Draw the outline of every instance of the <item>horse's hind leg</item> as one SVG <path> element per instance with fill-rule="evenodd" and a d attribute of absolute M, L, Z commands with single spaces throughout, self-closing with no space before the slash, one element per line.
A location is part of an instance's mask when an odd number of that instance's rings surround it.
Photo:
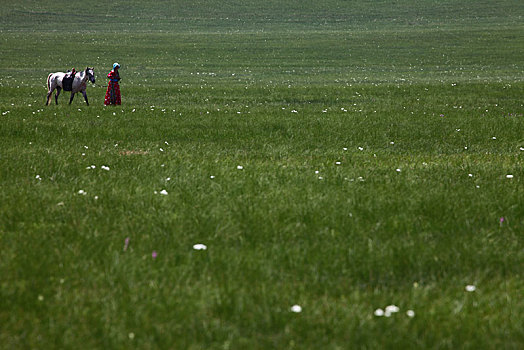
<path fill-rule="evenodd" d="M 50 89 L 47 94 L 46 102 L 46 106 L 50 104 L 51 97 L 53 93 L 54 89 Z"/>
<path fill-rule="evenodd" d="M 72 103 L 75 93 L 71 92 L 71 95 L 69 103 L 70 105 Z"/>
<path fill-rule="evenodd" d="M 56 90 L 57 90 L 56 94 L 55 95 L 55 102 L 57 106 L 58 104 L 58 96 L 59 96 L 62 89 L 63 88 L 61 88 L 57 86 Z"/>
<path fill-rule="evenodd" d="M 46 102 L 46 106 L 49 105 L 50 101 L 50 98 L 52 94 L 52 92 L 48 92 L 47 95 Z"/>

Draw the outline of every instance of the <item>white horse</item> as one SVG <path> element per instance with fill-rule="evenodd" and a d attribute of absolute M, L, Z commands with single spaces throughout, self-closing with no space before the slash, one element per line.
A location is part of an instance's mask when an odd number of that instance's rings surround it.
<path fill-rule="evenodd" d="M 71 104 L 75 94 L 80 91 L 84 97 L 86 104 L 89 105 L 88 100 L 86 93 L 87 80 L 89 79 L 93 84 L 95 83 L 94 68 L 87 67 L 84 71 L 78 72 L 76 74 L 73 81 L 70 99 L 69 104 Z M 49 105 L 52 93 L 56 89 L 55 101 L 58 105 L 58 97 L 60 93 L 63 88 L 63 78 L 68 73 L 58 72 L 49 74 L 47 80 L 47 85 L 48 91 L 47 96 L 46 105 Z"/>

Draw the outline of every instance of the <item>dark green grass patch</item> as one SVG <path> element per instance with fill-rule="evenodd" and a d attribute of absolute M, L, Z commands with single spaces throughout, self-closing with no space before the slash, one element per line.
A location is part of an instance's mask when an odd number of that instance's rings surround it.
<path fill-rule="evenodd" d="M 226 2 L 218 6 L 208 2 L 128 4 L 117 8 L 93 1 L 41 5 L 22 1 L 2 8 L 0 79 L 0 339 L 1 348 L 146 348 L 261 349 L 414 348 L 521 348 L 523 343 L 523 188 L 524 124 L 520 4 L 511 1 L 466 3 L 461 1 L 383 2 Z M 86 89 L 92 106 L 86 106 L 80 95 L 68 106 L 69 95 L 63 92 L 58 105 L 44 106 L 48 72 L 95 65 L 97 82 Z M 107 72 L 115 60 L 121 64 L 123 106 L 103 107 Z M 48 47 L 75 39 L 83 44 L 82 54 Z M 396 304 L 401 311 L 381 316 L 375 310 Z M 58 18 L 71 27 L 54 28 Z M 194 250 L 194 244 L 205 244 L 207 250 Z M 301 312 L 292 312 L 292 305 L 301 305 Z"/>

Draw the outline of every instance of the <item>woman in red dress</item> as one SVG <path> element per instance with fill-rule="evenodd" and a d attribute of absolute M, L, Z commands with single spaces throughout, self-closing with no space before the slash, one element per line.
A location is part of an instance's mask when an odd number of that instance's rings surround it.
<path fill-rule="evenodd" d="M 107 77 L 109 78 L 109 82 L 108 87 L 106 92 L 104 104 L 107 105 L 121 105 L 121 97 L 119 84 L 120 78 L 118 70 L 119 70 L 120 66 L 118 63 L 113 63 L 113 69 L 109 73 Z"/>

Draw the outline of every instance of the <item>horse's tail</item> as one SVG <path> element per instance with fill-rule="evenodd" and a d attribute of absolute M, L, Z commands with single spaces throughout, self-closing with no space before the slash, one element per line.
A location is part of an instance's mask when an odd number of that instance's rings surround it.
<path fill-rule="evenodd" d="M 50 73 L 47 78 L 47 86 L 49 92 L 50 89 L 50 79 L 53 74 L 54 73 Z"/>

